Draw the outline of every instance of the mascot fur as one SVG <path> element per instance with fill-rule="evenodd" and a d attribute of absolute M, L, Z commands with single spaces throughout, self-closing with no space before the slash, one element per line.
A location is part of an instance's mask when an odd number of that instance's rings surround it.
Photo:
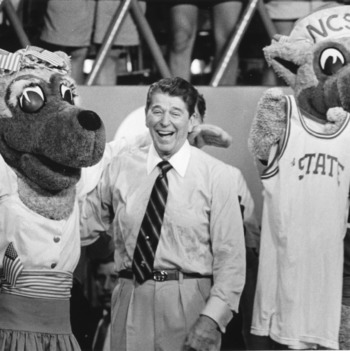
<path fill-rule="evenodd" d="M 264 49 L 266 59 L 275 71 L 292 89 L 293 95 L 284 95 L 280 88 L 272 88 L 266 91 L 259 102 L 249 137 L 249 147 L 253 155 L 266 166 L 261 175 L 264 188 L 264 200 L 259 271 L 251 332 L 256 335 L 268 336 L 275 342 L 293 349 L 311 349 L 316 348 L 339 349 L 338 341 L 341 317 L 343 258 L 343 241 L 346 230 L 350 178 L 350 6 L 323 7 L 296 22 L 290 36 L 276 36 L 270 45 Z M 340 338 L 342 347 L 350 337 L 348 333 Z M 342 327 L 350 322 L 343 310 Z"/>

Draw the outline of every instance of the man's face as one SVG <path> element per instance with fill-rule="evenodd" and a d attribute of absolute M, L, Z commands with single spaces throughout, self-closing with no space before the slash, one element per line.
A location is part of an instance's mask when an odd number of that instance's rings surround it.
<path fill-rule="evenodd" d="M 192 131 L 192 124 L 193 116 L 190 116 L 188 111 L 187 106 L 181 97 L 170 96 L 167 94 L 161 93 L 157 93 L 153 95 L 146 117 L 146 125 L 149 129 L 156 150 L 161 158 L 168 159 L 178 151 L 182 146 L 187 138 L 188 133 Z"/>
<path fill-rule="evenodd" d="M 111 296 L 114 288 L 117 282 L 117 275 L 114 268 L 114 262 L 108 262 L 110 263 L 100 264 L 98 267 L 96 273 L 96 287 L 97 297 L 101 305 L 105 309 L 111 309 Z"/>

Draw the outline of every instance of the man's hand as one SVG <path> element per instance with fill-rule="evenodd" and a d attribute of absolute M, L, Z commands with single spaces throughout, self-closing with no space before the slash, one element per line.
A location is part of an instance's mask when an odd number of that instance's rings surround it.
<path fill-rule="evenodd" d="M 208 124 L 202 124 L 194 127 L 192 132 L 188 136 L 189 143 L 194 146 L 201 148 L 206 145 L 211 145 L 213 146 L 226 148 L 230 146 L 232 142 L 232 137 L 226 132 L 222 129 L 220 127 Z"/>
<path fill-rule="evenodd" d="M 221 334 L 215 321 L 209 317 L 202 314 L 198 319 L 195 324 L 190 331 L 186 339 L 184 344 L 183 351 L 219 351 L 221 344 Z"/>

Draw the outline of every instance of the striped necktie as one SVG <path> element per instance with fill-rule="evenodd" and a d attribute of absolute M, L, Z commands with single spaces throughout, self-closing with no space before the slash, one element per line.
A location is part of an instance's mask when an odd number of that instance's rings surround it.
<path fill-rule="evenodd" d="M 160 173 L 155 182 L 151 194 L 146 210 L 138 236 L 134 253 L 132 269 L 135 275 L 136 280 L 141 283 L 150 278 L 152 275 L 155 254 L 159 241 L 168 193 L 168 182 L 166 173 L 173 167 L 166 161 L 162 161 L 157 165 L 160 169 Z"/>

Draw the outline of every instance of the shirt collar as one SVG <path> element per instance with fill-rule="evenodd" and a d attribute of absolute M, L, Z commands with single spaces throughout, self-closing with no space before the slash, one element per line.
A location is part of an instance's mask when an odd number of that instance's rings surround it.
<path fill-rule="evenodd" d="M 182 177 L 184 177 L 189 161 L 191 153 L 191 147 L 187 140 L 186 140 L 182 147 L 180 148 L 178 152 L 171 157 L 168 161 L 178 174 Z M 149 151 L 147 161 L 147 173 L 150 174 L 157 165 L 157 164 L 162 161 L 155 148 L 152 142 Z"/>

